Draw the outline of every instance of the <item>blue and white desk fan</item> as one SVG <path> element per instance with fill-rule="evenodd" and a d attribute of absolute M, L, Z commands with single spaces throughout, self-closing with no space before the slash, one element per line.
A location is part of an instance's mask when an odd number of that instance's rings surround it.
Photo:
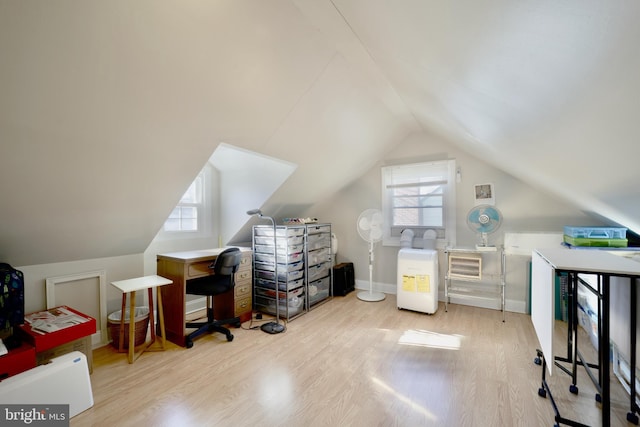
<path fill-rule="evenodd" d="M 467 223 L 471 230 L 479 234 L 481 238 L 481 243 L 476 245 L 476 250 L 496 250 L 496 247 L 488 245 L 488 235 L 496 231 L 500 227 L 502 220 L 502 215 L 498 209 L 490 205 L 478 205 L 470 210 L 467 216 Z"/>

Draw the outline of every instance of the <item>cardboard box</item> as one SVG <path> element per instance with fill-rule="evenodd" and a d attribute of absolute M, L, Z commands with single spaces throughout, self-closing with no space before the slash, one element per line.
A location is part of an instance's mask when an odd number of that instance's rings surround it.
<path fill-rule="evenodd" d="M 76 351 L 80 351 L 86 356 L 89 372 L 92 373 L 92 349 L 91 336 L 87 336 L 87 337 L 76 340 L 36 353 L 37 364 L 41 365 L 49 363 L 54 358 Z"/>

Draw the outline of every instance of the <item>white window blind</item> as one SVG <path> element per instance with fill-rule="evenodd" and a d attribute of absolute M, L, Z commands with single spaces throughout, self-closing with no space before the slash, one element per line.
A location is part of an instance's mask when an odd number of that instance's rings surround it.
<path fill-rule="evenodd" d="M 455 168 L 455 160 L 446 160 L 424 163 L 388 166 L 382 168 L 383 188 L 383 209 L 385 217 L 385 236 L 388 244 L 394 244 L 403 230 L 408 228 L 413 230 L 417 236 L 421 236 L 428 229 L 435 230 L 439 239 L 447 239 L 449 234 L 455 234 L 455 215 L 451 215 L 455 200 L 455 184 L 453 179 Z M 452 225 L 454 231 L 448 234 Z"/>

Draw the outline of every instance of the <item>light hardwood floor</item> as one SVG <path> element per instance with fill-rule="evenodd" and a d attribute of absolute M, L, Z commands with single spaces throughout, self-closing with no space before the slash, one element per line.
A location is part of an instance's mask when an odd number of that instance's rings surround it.
<path fill-rule="evenodd" d="M 345 297 L 338 297 L 287 324 L 286 332 L 275 336 L 249 329 L 250 321 L 233 330 L 236 339 L 228 343 L 222 334 L 203 336 L 188 350 L 170 344 L 168 351 L 144 353 L 132 366 L 127 363 L 126 356 L 107 346 L 94 351 L 94 371 L 91 376 L 95 405 L 71 420 L 73 426 L 443 426 L 554 426 L 554 414 L 549 399 L 539 398 L 540 367 L 533 363 L 537 342 L 529 315 L 508 313 L 504 324 L 498 311 L 452 304 L 446 313 L 442 302 L 436 314 L 429 315 L 396 309 L 395 294 L 380 302 L 362 302 L 352 293 Z M 594 399 L 594 388 L 585 376 L 579 379 L 580 394 L 568 393 L 569 377 L 556 371 L 549 381 L 563 416 L 594 426 L 600 425 L 600 410 Z M 612 426 L 626 426 L 625 417 L 628 399 L 619 385 L 614 384 Z M 557 333 L 560 346 L 564 334 Z"/>

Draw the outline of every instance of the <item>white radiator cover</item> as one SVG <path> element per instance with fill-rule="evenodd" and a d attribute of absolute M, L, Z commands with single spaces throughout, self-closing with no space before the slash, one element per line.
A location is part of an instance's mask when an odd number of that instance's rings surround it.
<path fill-rule="evenodd" d="M 69 404 L 69 416 L 72 417 L 92 407 L 94 403 L 86 356 L 78 350 L 53 359 L 47 364 L 39 366 L 3 380 L 0 384 L 0 403 L 5 404 L 35 404 L 39 405 L 54 404 Z"/>

